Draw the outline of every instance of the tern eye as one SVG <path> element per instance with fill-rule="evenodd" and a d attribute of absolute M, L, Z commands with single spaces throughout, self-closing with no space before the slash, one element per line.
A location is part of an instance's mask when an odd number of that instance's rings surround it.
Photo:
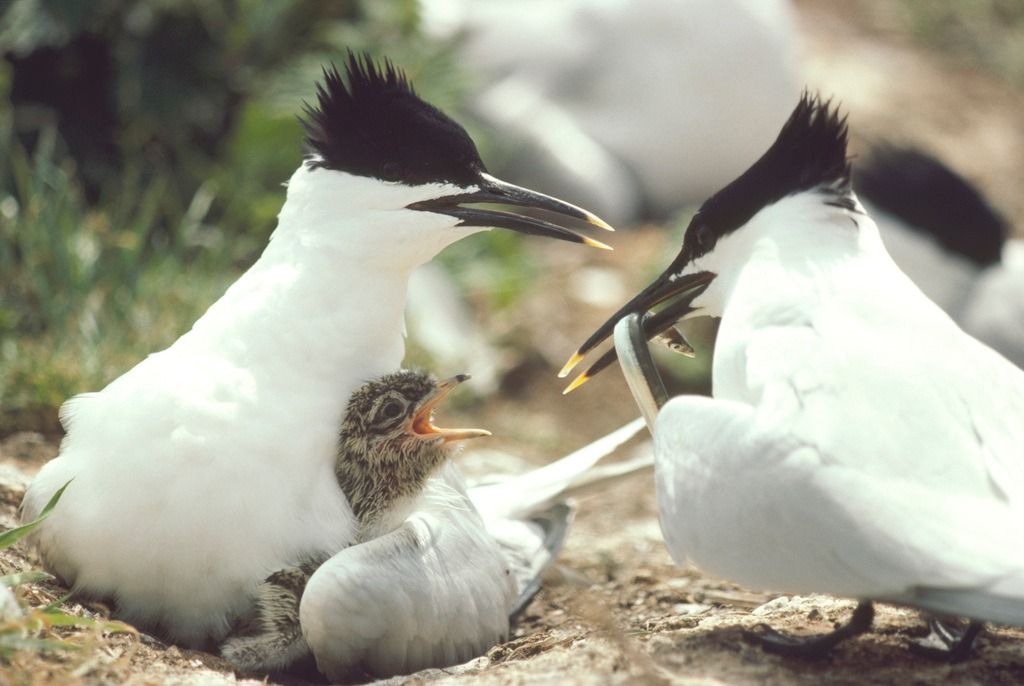
<path fill-rule="evenodd" d="M 404 169 L 400 163 L 392 161 L 386 161 L 381 166 L 380 175 L 383 180 L 395 182 L 403 180 L 404 176 Z"/>
<path fill-rule="evenodd" d="M 393 400 L 386 403 L 381 410 L 381 416 L 386 419 L 394 419 L 401 415 L 403 407 L 398 401 Z"/>
<path fill-rule="evenodd" d="M 699 223 L 693 229 L 693 241 L 697 254 L 701 255 L 710 251 L 715 245 L 717 238 L 714 231 L 710 225 L 703 223 Z"/>

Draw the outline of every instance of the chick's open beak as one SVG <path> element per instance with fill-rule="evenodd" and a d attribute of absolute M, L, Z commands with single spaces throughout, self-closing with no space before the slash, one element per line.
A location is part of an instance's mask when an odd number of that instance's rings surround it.
<path fill-rule="evenodd" d="M 481 429 L 451 429 L 441 428 L 434 425 L 432 416 L 433 410 L 452 390 L 464 381 L 470 378 L 468 374 L 462 374 L 437 382 L 435 390 L 424 399 L 413 415 L 411 427 L 414 434 L 421 438 L 427 439 L 440 437 L 447 442 L 492 435 L 489 431 Z"/>
<path fill-rule="evenodd" d="M 608 231 L 614 230 L 611 226 L 594 214 L 584 209 L 550 196 L 503 181 L 486 173 L 481 173 L 476 190 L 413 203 L 407 208 L 449 215 L 460 219 L 460 225 L 503 228 L 527 234 L 546 236 L 608 250 L 610 246 L 548 221 L 511 212 L 462 206 L 466 204 L 493 204 L 515 206 L 545 211 L 563 217 L 569 217 Z"/>

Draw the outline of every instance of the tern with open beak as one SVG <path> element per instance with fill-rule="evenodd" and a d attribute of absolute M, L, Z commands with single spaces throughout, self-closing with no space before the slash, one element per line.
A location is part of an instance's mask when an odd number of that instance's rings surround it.
<path fill-rule="evenodd" d="M 657 494 L 662 531 L 673 558 L 755 588 L 799 593 L 822 592 L 860 600 L 850 623 L 825 636 L 799 638 L 768 631 L 759 636 L 766 648 L 789 654 L 818 655 L 873 624 L 873 601 L 891 602 L 973 621 L 962 635 L 933 620 L 933 633 L 947 645 L 943 658 L 966 658 L 983 621 L 1024 626 L 1024 372 L 964 332 L 899 270 L 885 250 L 876 227 L 851 190 L 846 121 L 830 103 L 805 94 L 769 149 L 749 170 L 704 203 L 686 230 L 682 248 L 667 270 L 598 329 L 571 358 L 565 373 L 618 326 L 617 347 L 640 403 L 654 420 Z M 713 397 L 677 396 L 659 409 L 659 380 L 644 378 L 645 341 L 678 319 L 698 316 L 721 317 L 713 355 Z M 574 388 L 615 359 L 613 349 L 575 380 Z"/>

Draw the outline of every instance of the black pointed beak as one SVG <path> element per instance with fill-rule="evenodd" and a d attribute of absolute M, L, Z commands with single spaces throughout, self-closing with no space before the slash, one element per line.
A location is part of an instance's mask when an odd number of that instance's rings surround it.
<path fill-rule="evenodd" d="M 459 225 L 502 228 L 527 234 L 545 236 L 611 250 L 606 244 L 579 234 L 549 221 L 512 212 L 463 206 L 467 204 L 494 204 L 516 206 L 544 211 L 557 215 L 583 221 L 593 226 L 610 231 L 615 230 L 596 215 L 584 209 L 550 196 L 505 182 L 486 173 L 481 173 L 477 190 L 413 203 L 407 208 L 452 216 L 461 220 Z"/>
<path fill-rule="evenodd" d="M 681 261 L 678 257 L 670 267 L 596 329 L 572 356 L 559 373 L 559 377 L 564 377 L 584 359 L 585 355 L 611 336 L 617 323 L 625 316 L 635 313 L 641 317 L 640 326 L 645 340 L 651 340 L 669 329 L 681 318 L 694 311 L 692 301 L 706 290 L 715 277 L 714 273 L 703 271 L 690 274 L 679 274 Z M 594 362 L 588 369 L 571 382 L 564 392 L 570 392 L 613 363 L 618 358 L 615 349 L 611 348 Z M 693 349 L 683 338 L 682 344 Z"/>

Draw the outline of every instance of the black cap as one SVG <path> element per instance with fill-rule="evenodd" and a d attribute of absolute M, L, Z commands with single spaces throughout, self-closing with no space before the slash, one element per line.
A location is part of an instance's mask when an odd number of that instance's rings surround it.
<path fill-rule="evenodd" d="M 387 59 L 378 64 L 366 55 L 357 55 L 349 51 L 346 63 L 346 77 L 344 81 L 334 63 L 323 69 L 323 83 L 318 84 L 316 106 L 306 105 L 303 123 L 310 166 L 414 185 L 444 182 L 467 186 L 477 183 L 481 172 L 486 170 L 474 144 L 465 130 L 441 111 L 419 98 L 403 73 Z"/>

